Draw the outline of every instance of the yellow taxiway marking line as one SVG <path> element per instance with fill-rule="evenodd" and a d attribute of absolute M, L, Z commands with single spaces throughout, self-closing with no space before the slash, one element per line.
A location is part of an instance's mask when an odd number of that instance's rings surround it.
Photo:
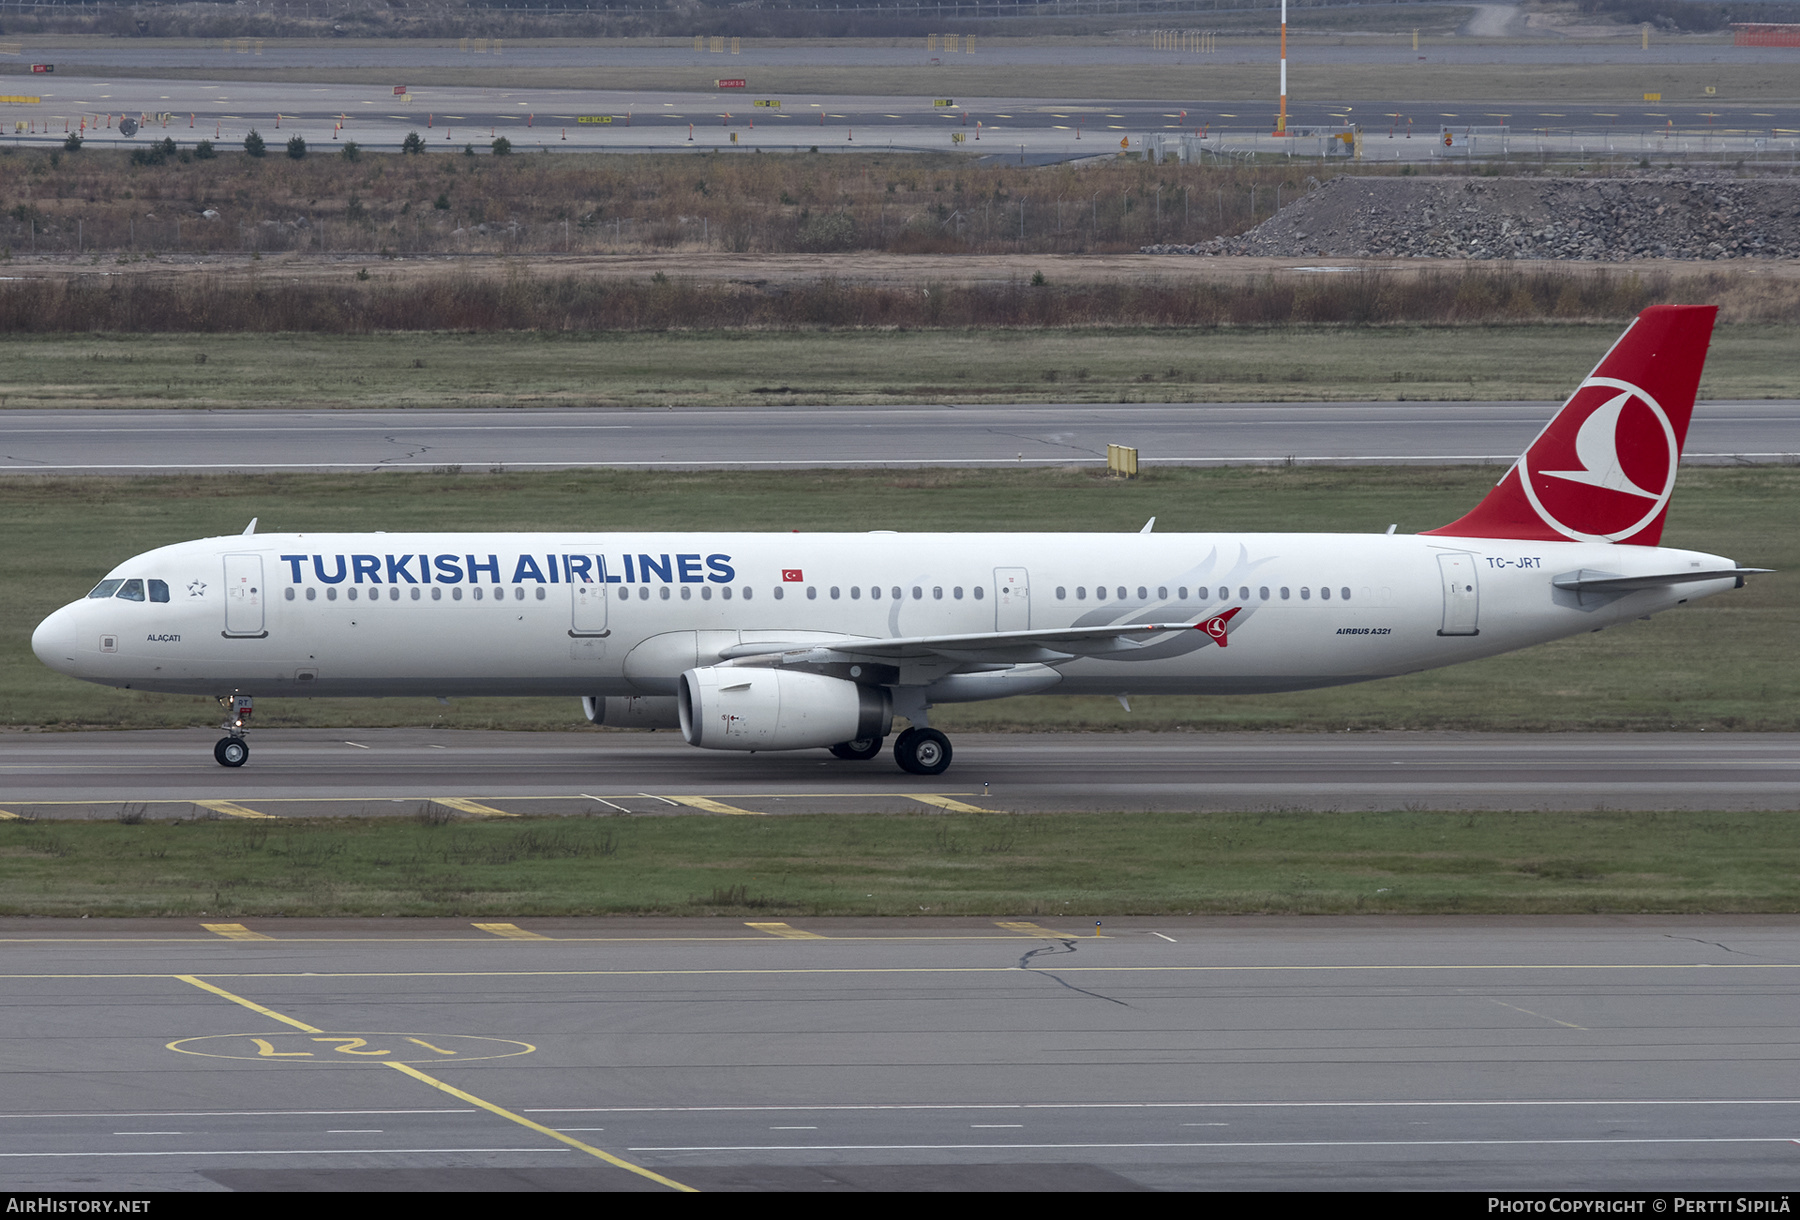
<path fill-rule="evenodd" d="M 221 997 L 246 1008 L 307 1033 L 318 1034 L 326 1032 L 321 1029 L 281 1014 L 191 975 L 175 975 L 177 979 Z"/>
<path fill-rule="evenodd" d="M 409 1065 L 401 1063 L 390 1063 L 386 1065 L 443 1092 L 623 1169 L 680 1192 L 698 1193 L 695 1189 L 628 1161 L 447 1084 Z"/>
<path fill-rule="evenodd" d="M 272 819 L 276 816 L 260 812 L 227 800 L 199 800 L 190 803 L 226 816 L 250 819 Z"/>
<path fill-rule="evenodd" d="M 382 1065 L 401 1072 L 434 1088 L 616 1166 L 678 1191 L 696 1193 L 694 1189 L 470 1094 L 406 1064 L 387 1063 Z M 270 1018 L 306 1032 L 318 1034 L 324 1031 L 265 1007 L 191 975 L 177 975 L 178 979 Z"/>
<path fill-rule="evenodd" d="M 753 816 L 766 816 L 760 812 L 743 809 L 700 796 L 671 796 L 665 799 L 671 800 L 681 805 L 712 813 Z"/>
<path fill-rule="evenodd" d="M 4 810 L 0 810 L 0 820 L 24 820 L 20 815 Z"/>
<path fill-rule="evenodd" d="M 909 794 L 906 799 L 955 812 L 986 813 L 998 812 L 984 809 L 949 797 L 933 795 L 914 795 Z"/>
<path fill-rule="evenodd" d="M 780 938 L 792 940 L 809 939 L 827 939 L 819 934 L 795 928 L 784 922 L 746 922 L 746 926 Z"/>
<path fill-rule="evenodd" d="M 1011 931 L 1031 936 L 1046 936 L 1062 939 L 1076 938 L 1081 934 L 1074 934 L 1055 931 L 1027 921 L 996 921 L 996 926 Z"/>
<path fill-rule="evenodd" d="M 201 926 L 208 931 L 230 940 L 249 941 L 267 941 L 275 938 L 251 930 L 240 923 L 203 923 Z"/>
<path fill-rule="evenodd" d="M 537 933 L 525 930 L 512 923 L 474 923 L 470 925 L 479 930 L 491 933 L 501 938 L 519 940 L 546 940 L 553 939 Z"/>
<path fill-rule="evenodd" d="M 521 815 L 500 810 L 468 798 L 436 796 L 429 799 L 435 803 L 443 805 L 456 811 L 490 817 L 517 817 Z"/>

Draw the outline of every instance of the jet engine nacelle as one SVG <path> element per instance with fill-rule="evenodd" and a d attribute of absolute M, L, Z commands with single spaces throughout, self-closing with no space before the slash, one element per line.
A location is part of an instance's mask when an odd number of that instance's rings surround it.
<path fill-rule="evenodd" d="M 592 723 L 612 728 L 657 729 L 679 728 L 680 724 L 676 698 L 672 696 L 587 696 L 582 699 L 584 713 Z"/>
<path fill-rule="evenodd" d="M 824 675 L 778 669 L 716 666 L 691 669 L 680 675 L 678 700 L 681 730 L 688 743 L 702 748 L 744 751 L 816 748 L 886 736 L 892 724 L 891 700 L 886 690 Z"/>

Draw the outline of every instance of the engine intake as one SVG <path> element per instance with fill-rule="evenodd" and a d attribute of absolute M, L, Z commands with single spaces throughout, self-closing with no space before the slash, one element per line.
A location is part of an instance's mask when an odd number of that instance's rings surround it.
<path fill-rule="evenodd" d="M 680 676 L 678 700 L 681 730 L 687 742 L 700 748 L 745 751 L 816 748 L 886 736 L 892 725 L 891 699 L 886 690 L 819 674 L 777 669 L 714 666 L 691 669 Z"/>

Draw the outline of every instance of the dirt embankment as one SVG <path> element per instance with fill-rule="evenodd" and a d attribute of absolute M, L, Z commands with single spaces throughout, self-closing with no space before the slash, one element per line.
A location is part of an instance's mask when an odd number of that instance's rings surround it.
<path fill-rule="evenodd" d="M 1800 257 L 1800 187 L 1790 180 L 1676 179 L 1429 179 L 1338 177 L 1311 192 L 1248 233 L 1192 245 L 1144 247 L 1144 253 L 1282 257 L 1332 256 L 1362 258 L 1548 259 L 1617 262 L 1647 259 L 1702 260 Z"/>

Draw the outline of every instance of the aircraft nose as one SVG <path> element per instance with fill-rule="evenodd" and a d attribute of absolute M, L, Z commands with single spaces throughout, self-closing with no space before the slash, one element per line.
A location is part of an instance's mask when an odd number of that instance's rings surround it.
<path fill-rule="evenodd" d="M 75 607 L 65 606 L 50 615 L 37 626 L 32 637 L 32 649 L 42 663 L 56 671 L 72 675 L 77 667 L 78 635 Z"/>

